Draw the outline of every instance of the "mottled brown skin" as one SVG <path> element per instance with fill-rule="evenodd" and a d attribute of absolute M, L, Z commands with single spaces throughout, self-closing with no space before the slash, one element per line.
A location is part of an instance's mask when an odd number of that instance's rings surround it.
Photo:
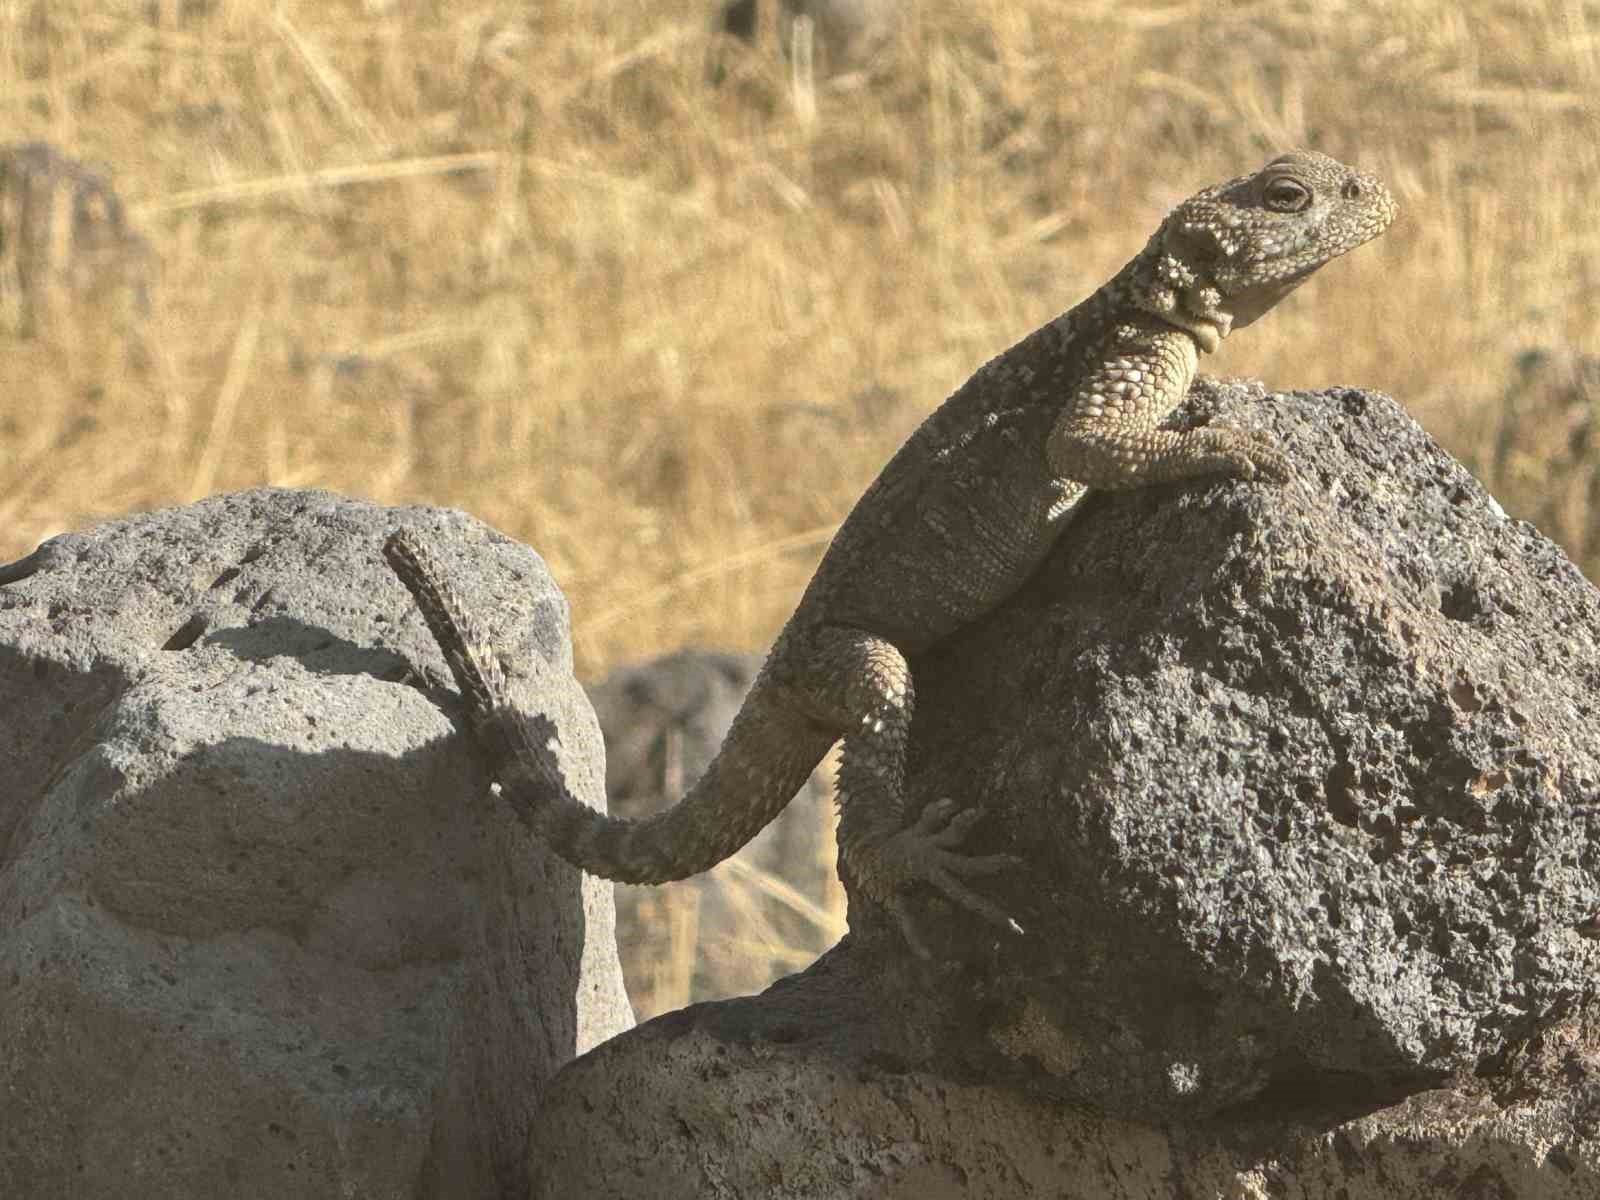
<path fill-rule="evenodd" d="M 835 741 L 843 740 L 839 777 L 840 849 L 864 892 L 893 913 L 913 950 L 926 954 L 912 922 L 908 896 L 918 882 L 998 924 L 1016 926 L 966 881 L 1012 867 L 1009 855 L 965 855 L 959 845 L 982 812 L 943 799 L 905 826 L 902 787 L 914 692 L 907 659 L 996 607 L 1039 565 L 1090 488 L 1125 489 L 1205 475 L 1287 481 L 1289 462 L 1267 437 L 1230 429 L 1171 430 L 1160 427 L 1186 394 L 1199 360 L 1233 330 L 1253 322 L 1318 267 L 1383 233 L 1397 209 L 1380 181 L 1314 152 L 1295 151 L 1247 176 L 1204 190 L 1175 209 L 1140 253 L 1100 290 L 982 367 L 905 442 L 846 518 L 784 629 L 714 762 L 678 806 L 631 823 L 593 812 L 569 796 L 548 750 L 549 722 L 520 718 L 508 703 L 499 662 L 416 539 L 403 530 L 390 536 L 385 555 L 417 601 L 469 703 L 474 725 L 508 800 L 561 857 L 596 874 L 633 883 L 663 882 L 707 870 L 737 850 L 780 812 Z"/>

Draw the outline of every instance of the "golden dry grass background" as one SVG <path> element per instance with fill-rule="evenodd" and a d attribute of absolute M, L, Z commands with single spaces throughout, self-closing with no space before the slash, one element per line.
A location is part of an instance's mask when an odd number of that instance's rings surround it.
<path fill-rule="evenodd" d="M 1281 149 L 1307 145 L 1379 171 L 1400 198 L 1403 215 L 1384 239 L 1331 267 L 1206 365 L 1282 387 L 1356 384 L 1390 390 L 1445 444 L 1532 506 L 1548 482 L 1539 437 L 1507 452 L 1503 396 L 1516 353 L 1529 345 L 1600 350 L 1600 5 L 1579 0 L 1262 3 L 923 0 L 875 71 L 819 89 L 812 117 L 773 47 L 727 56 L 722 84 L 709 84 L 710 0 L 446 4 L 439 0 L 155 0 L 143 5 L 37 0 L 0 9 L 0 141 L 44 139 L 105 169 L 160 264 L 138 350 L 85 324 L 4 345 L 0 394 L 0 561 L 97 518 L 259 483 L 323 486 L 388 502 L 427 501 L 466 508 L 539 549 L 571 599 L 581 673 L 686 643 L 758 647 L 787 614 L 833 526 L 907 431 L 981 362 L 1094 288 L 1137 250 L 1168 207 L 1198 187 L 1254 168 Z M 1587 529 L 1586 490 L 1570 520 Z"/>

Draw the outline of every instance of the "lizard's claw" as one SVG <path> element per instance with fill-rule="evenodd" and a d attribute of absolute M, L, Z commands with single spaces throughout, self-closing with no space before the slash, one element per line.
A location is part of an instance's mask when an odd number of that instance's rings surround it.
<path fill-rule="evenodd" d="M 911 950 L 923 959 L 931 956 L 916 931 L 905 893 L 912 883 L 926 882 L 953 903 L 1009 931 L 1021 934 L 1022 928 L 999 907 L 971 887 L 963 880 L 999 874 L 1022 865 L 1022 860 L 1011 854 L 967 855 L 956 849 L 983 815 L 982 809 L 958 810 L 954 801 L 946 797 L 926 807 L 914 825 L 898 831 L 868 852 L 871 861 L 859 865 L 857 873 L 867 890 L 894 916 Z"/>
<path fill-rule="evenodd" d="M 1292 464 L 1278 442 L 1269 436 L 1251 431 L 1243 434 L 1239 443 L 1231 449 L 1230 455 L 1240 478 L 1258 479 L 1286 485 L 1294 476 Z"/>

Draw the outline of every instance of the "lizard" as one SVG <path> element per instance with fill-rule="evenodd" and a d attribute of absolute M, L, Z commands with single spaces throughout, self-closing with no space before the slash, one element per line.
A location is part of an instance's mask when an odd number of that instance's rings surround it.
<path fill-rule="evenodd" d="M 384 557 L 414 598 L 464 697 L 477 743 L 515 811 L 559 856 L 592 873 L 630 883 L 662 883 L 707 870 L 740 848 L 780 812 L 838 740 L 839 853 L 863 894 L 892 915 L 911 950 L 930 957 L 914 923 L 911 898 L 920 884 L 1001 927 L 1021 930 L 977 883 L 1018 865 L 1012 855 L 965 853 L 962 845 L 984 810 L 940 798 L 907 824 L 903 783 L 915 695 L 908 660 L 1000 605 L 1039 566 L 1091 489 L 1130 489 L 1211 475 L 1286 484 L 1293 477 L 1288 458 L 1268 435 L 1228 428 L 1164 429 L 1195 377 L 1200 355 L 1214 352 L 1230 333 L 1254 322 L 1317 269 L 1384 232 L 1398 207 L 1380 180 L 1315 151 L 1283 153 L 1256 172 L 1205 189 L 1176 206 L 1139 253 L 1098 290 L 983 365 L 903 443 L 840 525 L 706 772 L 674 807 L 630 822 L 590 810 L 567 792 L 548 749 L 551 723 L 522 717 L 510 703 L 503 666 L 425 545 L 404 528 L 387 537 Z"/>

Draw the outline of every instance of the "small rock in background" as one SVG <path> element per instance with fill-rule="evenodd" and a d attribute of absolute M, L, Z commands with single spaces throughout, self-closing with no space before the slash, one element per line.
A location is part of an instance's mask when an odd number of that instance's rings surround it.
<path fill-rule="evenodd" d="M 1499 406 L 1498 423 L 1479 470 L 1511 514 L 1531 521 L 1566 550 L 1593 579 L 1600 568 L 1600 355 L 1580 353 L 1570 349 L 1536 348 L 1519 353 Z"/>
<path fill-rule="evenodd" d="M 22 338 L 47 337 L 57 341 L 74 340 L 81 325 L 99 324 L 114 332 L 127 334 L 147 315 L 154 260 L 146 241 L 129 225 L 121 199 L 105 177 L 47 143 L 35 142 L 0 146 L 0 329 Z"/>
<path fill-rule="evenodd" d="M 713 28 L 751 45 L 774 41 L 795 72 L 796 82 L 809 92 L 820 81 L 868 68 L 886 49 L 905 16 L 902 0 L 767 0 L 765 7 L 760 0 L 727 0 L 717 11 Z M 721 79 L 723 63 L 714 57 L 711 70 L 713 81 Z"/>

